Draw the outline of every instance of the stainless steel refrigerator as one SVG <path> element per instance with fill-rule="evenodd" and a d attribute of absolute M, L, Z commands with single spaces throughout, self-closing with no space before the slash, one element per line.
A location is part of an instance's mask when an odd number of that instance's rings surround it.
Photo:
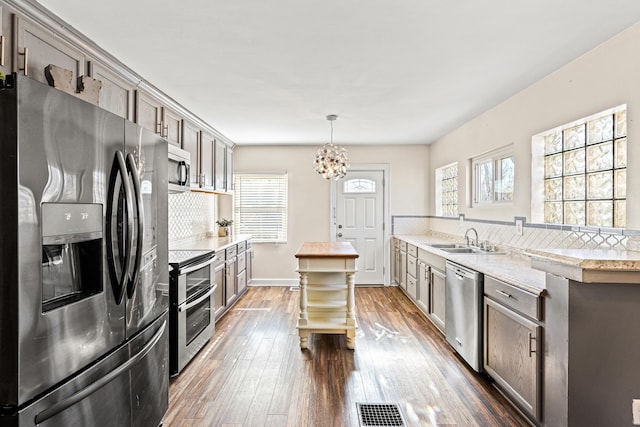
<path fill-rule="evenodd" d="M 168 351 L 167 168 L 167 141 L 130 122 L 72 96 L 25 77 L 12 74 L 0 88 L 0 301 L 0 426 L 158 426 L 168 406 Z"/>

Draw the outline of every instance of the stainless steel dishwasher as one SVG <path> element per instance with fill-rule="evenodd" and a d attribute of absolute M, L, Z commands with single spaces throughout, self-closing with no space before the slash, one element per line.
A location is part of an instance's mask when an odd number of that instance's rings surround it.
<path fill-rule="evenodd" d="M 483 275 L 475 271 L 452 262 L 446 261 L 445 332 L 446 339 L 460 355 L 475 371 L 480 372 L 482 365 L 481 357 L 482 353 L 481 342 L 481 323 L 482 319 L 481 310 L 481 301 L 483 289 Z"/>

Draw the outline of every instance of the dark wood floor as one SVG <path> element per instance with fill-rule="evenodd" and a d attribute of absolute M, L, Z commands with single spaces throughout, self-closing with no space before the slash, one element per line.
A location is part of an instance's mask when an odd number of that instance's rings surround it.
<path fill-rule="evenodd" d="M 345 336 L 312 334 L 309 340 L 309 349 L 301 352 L 295 326 L 298 310 L 298 292 L 287 287 L 256 287 L 250 289 L 240 301 L 217 323 L 215 337 L 170 385 L 170 404 L 163 426 L 341 426 L 359 426 L 356 403 L 398 403 L 408 426 L 523 426 L 528 425 L 486 380 L 466 367 L 450 348 L 442 336 L 398 288 L 356 288 L 356 313 L 359 325 L 355 351 L 347 350 Z"/>

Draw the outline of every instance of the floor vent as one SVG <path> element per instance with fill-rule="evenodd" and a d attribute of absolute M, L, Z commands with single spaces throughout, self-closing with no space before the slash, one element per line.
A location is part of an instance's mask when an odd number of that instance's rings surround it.
<path fill-rule="evenodd" d="M 300 290 L 299 286 L 293 286 L 289 288 L 289 291 L 298 291 Z"/>
<path fill-rule="evenodd" d="M 405 426 L 405 422 L 399 409 L 396 404 L 382 403 L 370 404 L 372 403 L 356 403 L 358 411 L 360 426 L 365 427 Z"/>

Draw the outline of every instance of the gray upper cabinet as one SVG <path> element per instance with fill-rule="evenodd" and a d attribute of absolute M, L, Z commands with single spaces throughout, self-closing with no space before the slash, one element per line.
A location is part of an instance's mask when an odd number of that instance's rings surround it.
<path fill-rule="evenodd" d="M 214 155 L 215 165 L 215 170 L 214 191 L 219 192 L 226 192 L 226 187 L 225 183 L 226 179 L 226 173 L 225 169 L 226 159 L 226 150 L 227 146 L 221 141 L 215 140 L 215 151 Z"/>
<path fill-rule="evenodd" d="M 215 138 L 211 135 L 205 132 L 201 132 L 200 153 L 200 187 L 206 191 L 214 191 L 214 154 Z"/>
<path fill-rule="evenodd" d="M 4 25 L 4 22 L 6 18 L 4 14 L 2 5 L 0 5 L 0 70 L 6 75 L 9 71 L 9 57 L 8 52 L 10 40 L 9 35 L 5 32 L 5 28 L 10 28 Z"/>
<path fill-rule="evenodd" d="M 101 63 L 96 61 L 89 61 L 88 66 L 88 70 L 89 76 L 97 80 L 101 81 L 102 85 L 100 90 L 99 103 L 100 107 L 129 120 L 133 120 L 134 107 L 134 96 L 135 90 L 134 86 Z"/>
<path fill-rule="evenodd" d="M 154 96 L 139 89 L 136 92 L 135 122 L 161 136 L 171 143 L 178 146 L 182 146 L 182 118 L 176 111 L 165 105 L 158 99 Z"/>
<path fill-rule="evenodd" d="M 38 81 L 46 83 L 45 68 L 50 64 L 72 71 L 72 85 L 77 88 L 76 83 L 78 77 L 85 74 L 86 59 L 84 53 L 76 47 L 71 45 L 52 32 L 47 30 L 25 18 L 15 15 L 13 19 L 14 37 L 13 62 L 13 71 L 24 74 Z"/>
<path fill-rule="evenodd" d="M 225 174 L 225 192 L 229 193 L 233 193 L 233 149 L 227 146 L 226 151 Z"/>
<path fill-rule="evenodd" d="M 181 145 L 182 129 L 182 117 L 174 110 L 168 107 L 163 105 L 162 108 L 162 132 L 161 136 L 165 138 L 170 142 L 179 146 Z"/>
<path fill-rule="evenodd" d="M 136 90 L 136 95 L 135 122 L 141 126 L 157 134 L 162 134 L 162 106 L 159 100 L 140 90 Z"/>
<path fill-rule="evenodd" d="M 190 175 L 191 188 L 196 189 L 201 188 L 200 181 L 201 174 L 200 169 L 200 153 L 199 149 L 200 135 L 200 129 L 191 122 L 184 120 L 182 124 L 182 129 L 183 133 L 182 138 L 182 148 L 191 154 L 191 166 L 190 170 L 191 176 Z"/>

